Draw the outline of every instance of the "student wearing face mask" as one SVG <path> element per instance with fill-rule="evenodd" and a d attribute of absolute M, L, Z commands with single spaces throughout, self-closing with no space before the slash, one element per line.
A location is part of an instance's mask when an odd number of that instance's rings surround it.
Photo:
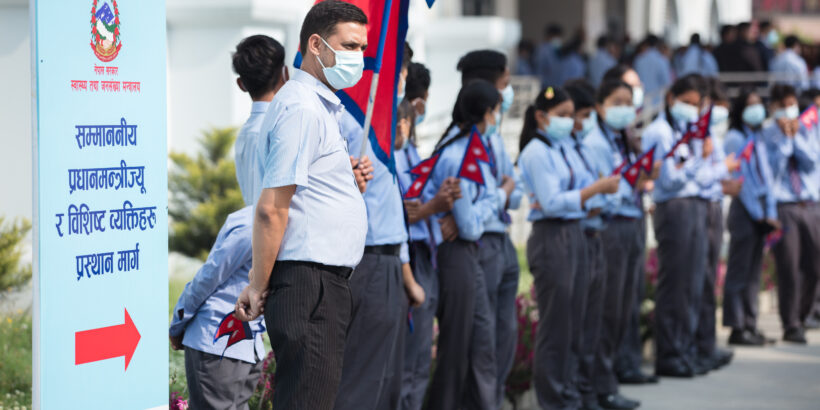
<path fill-rule="evenodd" d="M 478 162 L 470 165 L 479 167 L 470 172 L 480 172 L 484 181 L 483 185 L 462 177 L 459 182 L 461 197 L 455 201 L 451 212 L 435 214 L 441 225 L 442 238 L 436 238 L 439 287 L 439 297 L 437 314 L 440 331 L 437 350 L 437 365 L 432 378 L 427 408 L 447 410 L 463 407 L 481 409 L 496 408 L 495 389 L 478 390 L 474 371 L 476 363 L 481 363 L 483 371 L 489 366 L 489 373 L 495 375 L 494 344 L 487 343 L 495 338 L 486 323 L 489 319 L 489 303 L 483 270 L 479 264 L 478 241 L 484 233 L 485 226 L 497 216 L 497 191 L 489 164 Z M 474 127 L 483 135 L 491 134 L 497 126 L 501 105 L 501 96 L 494 85 L 483 80 L 475 80 L 462 87 L 453 111 L 453 121 L 437 145 L 435 153 L 439 156 L 424 190 L 423 198 L 430 201 L 442 186 L 459 174 Z"/>
<path fill-rule="evenodd" d="M 700 116 L 706 89 L 703 77 L 694 74 L 677 79 L 667 94 L 665 111 L 643 133 L 643 145 L 645 149 L 656 147 L 655 158 L 661 165 L 660 175 L 656 182 L 653 197 L 657 205 L 653 221 L 657 240 L 660 266 L 656 298 L 656 344 L 657 348 L 656 375 L 672 377 L 691 377 L 708 371 L 697 358 L 697 346 L 695 342 L 707 266 L 707 215 L 709 202 L 700 194 L 716 179 L 711 157 L 714 146 L 710 138 L 694 139 L 678 144 L 686 131 Z"/>
<path fill-rule="evenodd" d="M 740 160 L 740 167 L 735 176 L 743 179 L 740 194 L 732 199 L 726 223 L 730 234 L 723 300 L 723 325 L 732 329 L 727 344 L 745 346 L 761 346 L 775 341 L 766 337 L 757 327 L 759 287 L 762 268 L 763 251 L 767 234 L 781 226 L 777 218 L 776 202 L 772 189 L 773 178 L 768 159 L 769 153 L 761 135 L 762 126 L 766 117 L 766 111 L 761 97 L 750 87 L 742 90 L 732 104 L 730 129 L 725 138 L 724 149 L 726 153 L 733 153 L 749 158 Z"/>
<path fill-rule="evenodd" d="M 643 262 L 642 240 L 643 236 L 641 232 L 643 212 L 638 193 L 626 180 L 621 180 L 617 192 L 612 196 L 603 210 L 604 228 L 601 233 L 606 263 L 606 284 L 603 295 L 605 308 L 596 357 L 596 367 L 594 385 L 601 407 L 609 409 L 631 409 L 638 406 L 639 402 L 628 399 L 618 393 L 619 382 L 615 370 L 615 361 L 628 328 L 638 284 L 639 267 Z M 623 163 L 633 164 L 639 156 L 630 146 L 626 130 L 635 120 L 636 114 L 631 86 L 620 80 L 604 80 L 596 95 L 596 108 L 597 124 L 584 140 L 584 144 L 601 160 L 601 174 L 610 175 Z M 642 177 L 638 184 L 643 184 L 646 177 Z"/>
<path fill-rule="evenodd" d="M 596 392 L 594 388 L 595 362 L 602 324 L 606 278 L 606 262 L 601 234 L 604 224 L 601 213 L 606 203 L 606 195 L 596 195 L 587 202 L 588 213 L 581 223 L 585 235 L 586 253 L 586 269 L 579 272 L 574 283 L 573 306 L 573 331 L 574 341 L 572 350 L 573 356 L 573 376 L 577 381 L 577 390 L 581 397 L 583 409 L 600 409 Z M 574 80 L 565 84 L 565 89 L 575 105 L 574 126 L 572 136 L 574 148 L 587 171 L 596 178 L 604 174 L 607 163 L 584 143 L 586 137 L 597 125 L 597 116 L 595 110 L 594 88 L 584 80 Z"/>
<path fill-rule="evenodd" d="M 549 87 L 540 92 L 533 104 L 527 110 L 520 140 L 521 153 L 518 162 L 524 185 L 530 199 L 531 208 L 528 218 L 534 225 L 527 243 L 527 257 L 534 279 L 540 322 L 548 326 L 539 326 L 536 337 L 534 380 L 537 399 L 541 408 L 579 408 L 582 402 L 572 371 L 573 363 L 572 346 L 578 336 L 574 301 L 576 278 L 587 270 L 586 241 L 581 221 L 586 217 L 596 195 L 617 192 L 620 176 L 599 177 L 588 170 L 576 149 L 572 134 L 575 123 L 573 102 L 563 89 Z"/>
<path fill-rule="evenodd" d="M 408 72 L 405 98 L 411 103 L 415 111 L 414 129 L 424 121 L 426 114 L 426 104 L 429 94 L 429 89 L 431 81 L 430 72 L 422 63 L 411 62 L 408 68 Z"/>
<path fill-rule="evenodd" d="M 767 144 L 770 165 L 774 176 L 773 189 L 777 204 L 777 216 L 782 226 L 782 238 L 773 248 L 778 278 L 778 307 L 784 332 L 783 341 L 801 344 L 806 344 L 803 324 L 811 310 L 820 272 L 820 215 L 818 181 L 814 173 L 818 158 L 817 140 L 812 141 L 798 119 L 800 112 L 798 106 L 796 89 L 788 85 L 775 85 L 770 89 L 771 105 L 774 121 L 763 130 L 763 138 Z"/>
<path fill-rule="evenodd" d="M 493 50 L 476 50 L 462 57 L 457 67 L 462 76 L 462 85 L 478 80 L 484 80 L 494 84 L 502 97 L 501 108 L 495 129 L 483 135 L 490 159 L 491 178 L 498 187 L 495 217 L 485 225 L 484 233 L 479 243 L 479 260 L 486 279 L 490 314 L 487 322 L 481 320 L 476 323 L 487 323 L 495 337 L 486 343 L 495 345 L 496 370 L 494 374 L 485 373 L 476 377 L 481 389 L 495 389 L 496 406 L 500 407 L 503 401 L 505 382 L 514 362 L 517 328 L 515 301 L 518 287 L 519 273 L 517 253 L 506 230 L 512 221 L 508 211 L 519 208 L 523 192 L 509 155 L 506 150 L 499 130 L 501 115 L 508 111 L 514 99 L 514 94 L 510 81 L 510 72 L 505 55 Z M 477 373 L 482 373 L 479 368 L 473 370 Z"/>

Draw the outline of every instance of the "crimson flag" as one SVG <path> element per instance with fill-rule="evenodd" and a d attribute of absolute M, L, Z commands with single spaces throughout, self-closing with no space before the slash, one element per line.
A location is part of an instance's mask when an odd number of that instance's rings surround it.
<path fill-rule="evenodd" d="M 820 120 L 818 117 L 818 107 L 815 105 L 813 105 L 808 108 L 801 114 L 799 118 L 801 123 L 804 125 L 807 130 L 811 130 L 815 125 L 817 125 Z"/>
<path fill-rule="evenodd" d="M 473 127 L 458 174 L 458 177 L 468 179 L 480 185 L 484 185 L 485 181 L 480 166 L 479 161 L 489 163 L 490 159 L 485 146 L 481 140 L 479 132 Z"/>
<path fill-rule="evenodd" d="M 243 340 L 253 339 L 254 335 L 249 324 L 238 319 L 234 315 L 235 311 L 232 311 L 221 320 L 214 337 L 214 344 L 220 337 L 229 336 L 225 349 Z"/>
<path fill-rule="evenodd" d="M 749 141 L 746 146 L 742 149 L 740 153 L 739 158 L 747 162 L 747 163 L 750 162 L 752 154 L 754 150 L 754 141 Z"/>
<path fill-rule="evenodd" d="M 405 199 L 412 199 L 417 198 L 421 195 L 438 160 L 440 155 L 439 153 L 436 153 L 428 159 L 422 161 L 409 171 L 414 177 L 411 185 L 408 189 L 404 196 Z"/>

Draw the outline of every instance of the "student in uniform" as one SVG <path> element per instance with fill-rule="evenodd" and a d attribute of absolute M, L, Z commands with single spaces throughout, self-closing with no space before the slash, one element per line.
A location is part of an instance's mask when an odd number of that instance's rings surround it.
<path fill-rule="evenodd" d="M 726 223 L 730 234 L 723 298 L 723 325 L 732 329 L 728 341 L 729 345 L 752 346 L 764 346 L 769 340 L 757 327 L 759 288 L 764 246 L 767 234 L 780 227 L 777 217 L 776 201 L 772 189 L 773 178 L 768 159 L 768 150 L 761 134 L 762 126 L 766 118 L 766 110 L 761 97 L 752 88 L 745 88 L 734 101 L 731 110 L 730 129 L 725 138 L 724 152 L 740 155 L 749 145 L 748 159 L 741 159 L 739 170 L 735 173 L 743 182 L 739 195 L 732 199 Z"/>
<path fill-rule="evenodd" d="M 549 87 L 539 93 L 533 105 L 527 109 L 520 139 L 521 154 L 518 161 L 523 181 L 532 205 L 528 220 L 533 221 L 533 229 L 527 244 L 527 258 L 534 277 L 540 322 L 536 337 L 534 377 L 537 400 L 542 409 L 579 408 L 582 401 L 572 374 L 572 347 L 576 337 L 574 291 L 577 276 L 586 270 L 586 242 L 581 222 L 590 211 L 589 202 L 595 195 L 616 192 L 620 181 L 620 174 L 599 179 L 586 168 L 575 147 L 571 134 L 574 127 L 574 104 L 564 89 Z"/>
<path fill-rule="evenodd" d="M 250 285 L 242 291 L 235 305 L 237 319 L 248 321 L 258 317 L 264 305 L 266 324 L 272 347 L 277 356 L 276 387 L 272 403 L 276 409 L 331 409 L 335 403 L 341 378 L 346 336 L 351 317 L 352 301 L 348 278 L 362 257 L 367 229 L 367 216 L 364 202 L 358 188 L 338 123 L 343 107 L 334 91 L 355 85 L 361 77 L 364 64 L 363 51 L 367 45 L 367 17 L 357 6 L 341 1 L 329 0 L 314 5 L 305 17 L 300 35 L 301 52 L 305 57 L 301 67 L 280 90 L 263 120 L 258 152 L 264 166 L 263 181 L 254 214 L 253 255 Z"/>
<path fill-rule="evenodd" d="M 581 222 L 585 234 L 586 254 L 586 268 L 576 276 L 573 299 L 574 323 L 573 364 L 573 376 L 577 381 L 577 389 L 582 401 L 582 408 L 588 410 L 600 409 L 593 382 L 595 371 L 595 358 L 599 342 L 603 316 L 604 302 L 604 290 L 606 282 L 606 264 L 601 235 L 603 228 L 603 220 L 600 215 L 606 200 L 603 195 L 597 195 L 587 201 L 587 206 L 590 210 Z M 572 136 L 574 148 L 587 171 L 596 178 L 604 174 L 605 162 L 584 144 L 585 137 L 597 126 L 597 116 L 595 112 L 594 88 L 585 80 L 572 80 L 565 85 L 565 89 L 572 100 L 575 108 L 574 125 Z"/>
<path fill-rule="evenodd" d="M 709 139 L 693 139 L 687 143 L 678 143 L 690 126 L 699 119 L 706 91 L 705 82 L 700 75 L 688 75 L 677 80 L 667 94 L 665 111 L 643 133 L 644 150 L 656 146 L 655 159 L 662 164 L 659 178 L 655 183 L 653 198 L 657 205 L 653 220 L 657 240 L 660 266 L 656 293 L 655 330 L 657 352 L 656 375 L 672 377 L 691 377 L 709 371 L 697 361 L 697 347 L 695 341 L 706 273 L 708 245 L 706 224 L 709 203 L 700 194 L 715 179 L 714 170 L 710 165 L 714 143 Z"/>
<path fill-rule="evenodd" d="M 604 292 L 604 313 L 596 359 L 594 386 L 601 407 L 609 409 L 631 409 L 639 406 L 639 402 L 626 398 L 618 393 L 618 380 L 615 369 L 615 361 L 629 325 L 630 316 L 637 291 L 639 268 L 644 259 L 642 247 L 642 221 L 643 213 L 638 194 L 626 180 L 621 180 L 617 191 L 603 210 L 604 228 L 601 233 L 606 263 L 606 286 Z M 601 174 L 610 175 L 625 162 L 632 165 L 639 157 L 630 146 L 627 128 L 634 122 L 636 114 L 631 87 L 622 80 L 604 80 L 596 95 L 596 125 L 583 142 L 601 162 Z"/>
<path fill-rule="evenodd" d="M 437 256 L 439 287 L 438 318 L 440 331 L 437 350 L 437 365 L 432 378 L 427 408 L 449 410 L 463 407 L 481 409 L 495 408 L 495 399 L 488 400 L 486 395 L 494 395 L 495 389 L 478 391 L 470 364 L 476 354 L 491 354 L 495 351 L 487 349 L 486 341 L 494 339 L 487 326 L 476 326 L 474 318 L 478 305 L 488 306 L 484 274 L 479 264 L 478 241 L 484 233 L 485 225 L 496 216 L 496 189 L 487 163 L 468 164 L 478 168 L 486 184 L 482 185 L 465 178 L 460 179 L 461 198 L 455 201 L 451 213 L 435 215 L 441 220 L 442 239 L 437 238 Z M 436 152 L 439 156 L 425 188 L 423 197 L 427 200 L 434 197 L 444 183 L 459 174 L 474 126 L 480 134 L 493 134 L 500 117 L 501 96 L 494 85 L 483 80 L 476 80 L 461 88 L 453 113 L 453 121 L 438 144 Z"/>
<path fill-rule="evenodd" d="M 175 307 L 169 333 L 171 347 L 175 350 L 184 350 L 186 375 L 189 392 L 189 405 L 196 409 L 216 408 L 248 409 L 248 401 L 253 394 L 261 374 L 265 351 L 262 336 L 265 330 L 260 317 L 248 324 L 253 334 L 249 340 L 242 340 L 228 347 L 228 336 L 214 340 L 222 321 L 234 308 L 233 302 L 245 286 L 249 284 L 248 275 L 251 265 L 251 243 L 253 215 L 253 208 L 249 206 L 229 215 L 220 231 L 205 263 L 195 276 L 185 287 Z"/>
<path fill-rule="evenodd" d="M 738 170 L 739 163 L 734 152 L 725 153 L 719 141 L 723 138 L 715 131 L 725 129 L 729 114 L 729 100 L 723 85 L 715 78 L 704 78 L 709 97 L 704 99 L 704 108 L 710 111 L 710 138 L 705 142 L 712 145 L 712 153 L 703 166 L 712 168 L 712 180 L 703 186 L 700 194 L 702 198 L 708 201 L 706 220 L 706 227 L 708 236 L 707 261 L 706 274 L 704 278 L 698 325 L 695 335 L 697 350 L 697 359 L 701 368 L 713 370 L 729 364 L 733 356 L 732 352 L 718 348 L 716 344 L 716 302 L 715 289 L 723 239 L 723 195 L 738 196 L 743 181 L 731 178 L 732 173 Z"/>
<path fill-rule="evenodd" d="M 517 338 L 516 297 L 518 288 L 519 270 L 517 253 L 506 230 L 512 221 L 508 211 L 519 207 L 523 193 L 511 160 L 497 126 L 495 133 L 483 135 L 490 159 L 491 178 L 498 187 L 495 217 L 485 225 L 484 233 L 479 242 L 479 259 L 487 285 L 489 314 L 488 321 L 480 320 L 476 324 L 487 323 L 494 338 L 488 342 L 495 346 L 494 355 L 497 369 L 493 374 L 483 373 L 478 369 L 479 390 L 495 388 L 496 407 L 500 407 L 503 402 L 506 379 L 513 366 Z M 501 112 L 502 116 L 511 107 L 514 97 L 506 56 L 494 50 L 478 50 L 466 54 L 459 62 L 458 69 L 461 73 L 463 85 L 480 78 L 494 84 L 502 95 Z M 481 311 L 486 307 L 477 306 Z"/>
<path fill-rule="evenodd" d="M 817 141 L 811 141 L 805 129 L 798 119 L 799 112 L 796 89 L 789 85 L 775 85 L 770 90 L 771 105 L 774 121 L 763 129 L 763 134 L 769 153 L 769 160 L 774 178 L 773 189 L 777 204 L 777 215 L 782 227 L 782 237 L 773 248 L 778 278 L 778 307 L 784 332 L 783 341 L 806 345 L 803 324 L 812 309 L 815 291 L 820 273 L 820 214 L 818 186 L 815 170 L 818 159 Z"/>

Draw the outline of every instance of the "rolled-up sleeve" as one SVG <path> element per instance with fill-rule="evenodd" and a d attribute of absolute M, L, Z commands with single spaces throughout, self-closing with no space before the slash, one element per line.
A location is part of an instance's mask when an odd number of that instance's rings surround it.
<path fill-rule="evenodd" d="M 268 135 L 268 152 L 265 162 L 263 182 L 263 188 L 274 188 L 292 185 L 307 186 L 308 182 L 308 171 L 316 150 L 320 133 L 320 116 L 316 113 L 303 107 L 299 110 L 289 109 L 281 117 L 275 128 Z"/>

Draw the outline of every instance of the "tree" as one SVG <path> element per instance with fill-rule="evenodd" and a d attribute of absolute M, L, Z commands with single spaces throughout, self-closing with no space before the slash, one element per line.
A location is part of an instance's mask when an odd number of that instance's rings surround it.
<path fill-rule="evenodd" d="M 236 128 L 222 128 L 205 131 L 199 142 L 201 149 L 195 158 L 183 153 L 170 153 L 172 165 L 169 174 L 169 214 L 171 221 L 169 237 L 169 250 L 204 260 L 217 237 L 219 230 L 229 214 L 245 206 L 236 177 L 234 160 L 229 157 L 236 135 Z"/>
<path fill-rule="evenodd" d="M 25 219 L 7 225 L 4 218 L 0 216 L 0 291 L 10 290 L 21 286 L 27 283 L 30 279 L 32 275 L 32 268 L 30 264 L 20 267 L 20 261 L 22 254 L 22 250 L 20 244 L 24 239 L 31 229 L 31 225 L 29 221 Z"/>

